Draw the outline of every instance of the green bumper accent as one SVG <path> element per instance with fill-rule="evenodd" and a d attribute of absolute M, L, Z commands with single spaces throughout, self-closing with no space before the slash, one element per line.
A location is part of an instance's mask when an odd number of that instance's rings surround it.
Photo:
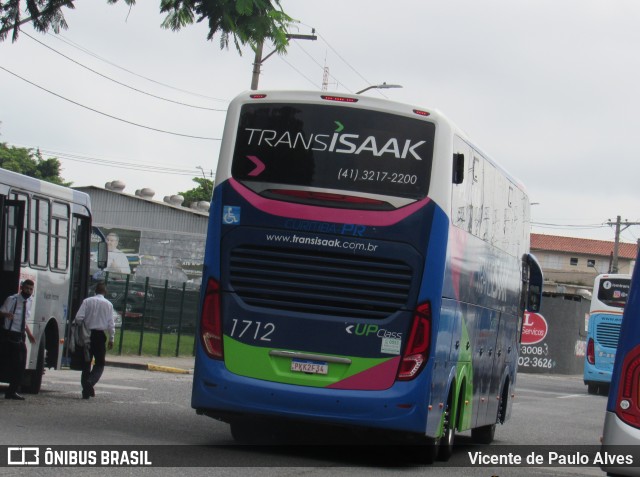
<path fill-rule="evenodd" d="M 230 372 L 239 375 L 269 381 L 297 385 L 317 387 L 326 387 L 353 376 L 394 358 L 367 358 L 347 356 L 335 356 L 350 359 L 352 363 L 328 363 L 328 374 L 309 374 L 291 371 L 292 358 L 277 356 L 269 356 L 270 348 L 260 347 L 247 345 L 225 335 L 223 339 L 225 360 L 225 365 Z M 311 351 L 293 350 L 285 350 L 278 347 L 277 351 L 292 351 L 313 354 L 318 354 Z"/>
<path fill-rule="evenodd" d="M 456 372 L 458 386 L 464 385 L 464 389 L 461 396 L 460 394 L 454 397 L 455 409 L 460 411 L 462 415 L 457 417 L 460 430 L 466 430 L 471 428 L 471 421 L 473 413 L 473 381 L 472 350 L 471 346 L 467 349 L 466 344 L 470 339 L 467 327 L 466 321 L 463 317 L 461 329 L 461 349 L 458 355 L 458 360 Z M 459 404 L 458 399 L 464 401 Z"/>

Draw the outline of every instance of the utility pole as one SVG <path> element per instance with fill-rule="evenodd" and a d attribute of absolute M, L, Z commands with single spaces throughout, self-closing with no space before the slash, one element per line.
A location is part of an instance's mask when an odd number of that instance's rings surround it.
<path fill-rule="evenodd" d="M 262 57 L 264 43 L 262 41 L 257 44 L 253 66 L 251 86 L 251 90 L 258 90 L 259 77 L 262 64 L 277 51 L 275 50 L 264 57 Z M 292 34 L 287 34 L 286 36 L 288 40 L 294 39 L 303 40 L 317 40 L 317 36 L 315 34 L 315 29 L 312 30 L 312 35 Z"/>
<path fill-rule="evenodd" d="M 262 63 L 266 58 L 262 59 L 263 46 L 263 42 L 261 40 L 258 44 L 256 49 L 252 75 L 251 90 L 257 90 L 260 72 L 260 70 Z"/>
<path fill-rule="evenodd" d="M 621 216 L 617 216 L 616 223 L 609 221 L 606 223 L 611 226 L 615 225 L 615 237 L 613 255 L 610 273 L 618 273 L 618 259 L 619 253 L 620 233 L 630 226 L 635 225 L 640 225 L 640 222 L 629 222 L 625 219 L 624 227 L 621 221 Z"/>

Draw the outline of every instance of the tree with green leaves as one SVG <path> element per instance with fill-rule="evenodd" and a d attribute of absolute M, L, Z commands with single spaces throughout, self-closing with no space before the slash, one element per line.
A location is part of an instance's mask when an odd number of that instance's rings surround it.
<path fill-rule="evenodd" d="M 0 143 L 0 167 L 8 170 L 63 186 L 70 186 L 72 182 L 67 182 L 60 176 L 61 168 L 61 164 L 59 160 L 55 158 L 44 159 L 39 150 L 34 151 L 31 149 L 9 146 L 5 143 Z"/>
<path fill-rule="evenodd" d="M 279 53 L 284 53 L 288 45 L 287 30 L 294 20 L 281 9 L 280 0 L 160 0 L 160 12 L 167 14 L 161 26 L 176 31 L 195 22 L 207 22 L 209 29 L 206 39 L 211 40 L 219 32 L 221 48 L 228 48 L 231 40 L 241 55 L 241 46 L 248 45 L 255 50 L 258 44 L 270 39 Z M 0 3 L 0 41 L 4 40 L 11 33 L 12 41 L 17 41 L 21 26 L 30 22 L 36 30 L 44 33 L 51 29 L 57 33 L 68 28 L 63 13 L 64 8 L 75 9 L 75 0 L 3 0 Z M 122 0 L 129 6 L 134 6 L 137 0 Z M 106 0 L 110 4 L 117 4 L 120 0 Z"/>
<path fill-rule="evenodd" d="M 184 197 L 184 203 L 189 204 L 200 201 L 210 202 L 212 197 L 213 187 L 213 181 L 209 179 L 196 177 L 191 179 L 198 184 L 198 187 L 189 190 L 184 192 L 180 192 L 178 193 Z"/>

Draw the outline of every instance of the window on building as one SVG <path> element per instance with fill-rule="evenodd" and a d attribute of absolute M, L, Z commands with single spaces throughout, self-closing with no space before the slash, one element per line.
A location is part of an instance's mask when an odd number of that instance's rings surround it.
<path fill-rule="evenodd" d="M 587 262 L 587 267 L 590 267 L 595 268 L 596 264 L 596 260 L 594 259 L 588 259 Z"/>
<path fill-rule="evenodd" d="M 577 266 L 578 264 L 578 258 L 576 258 L 572 257 L 571 259 L 570 257 L 570 265 L 573 266 Z"/>

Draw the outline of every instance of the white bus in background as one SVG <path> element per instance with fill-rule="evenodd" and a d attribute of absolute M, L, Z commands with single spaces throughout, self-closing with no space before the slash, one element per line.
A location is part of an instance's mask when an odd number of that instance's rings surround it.
<path fill-rule="evenodd" d="M 19 291 L 20 283 L 26 279 L 34 280 L 35 286 L 31 319 L 28 324 L 36 340 L 33 345 L 27 341 L 27 361 L 22 392 L 38 394 L 45 368 L 60 368 L 69 319 L 74 316 L 83 299 L 87 296 L 90 273 L 90 249 L 92 233 L 90 200 L 87 194 L 0 168 L 0 248 L 2 252 L 2 263 L 0 269 L 0 305 L 9 296 Z M 106 248 L 103 244 L 101 248 L 99 266 L 106 264 Z M 7 372 L 0 361 L 0 382 L 7 382 Z"/>

